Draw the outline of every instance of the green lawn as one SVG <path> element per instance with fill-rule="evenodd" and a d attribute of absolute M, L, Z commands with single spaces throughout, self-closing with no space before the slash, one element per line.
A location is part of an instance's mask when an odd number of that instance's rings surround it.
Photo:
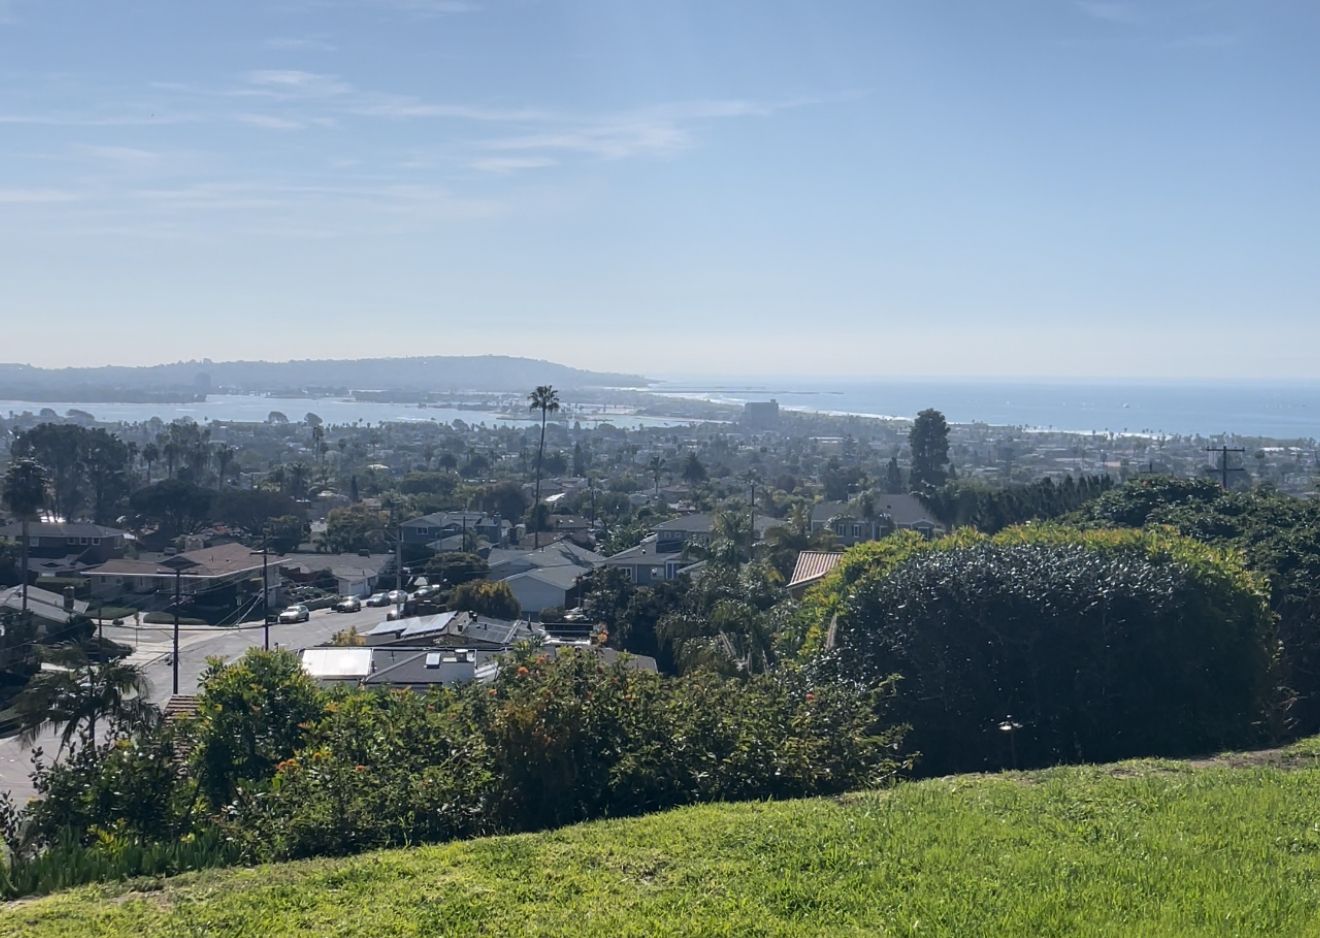
<path fill-rule="evenodd" d="M 1313 741 L 1271 756 L 1227 757 L 1205 764 L 1148 761 L 990 777 L 964 776 L 901 786 L 893 791 L 795 802 L 703 806 L 635 819 L 588 824 L 551 832 L 258 868 L 189 874 L 172 880 L 88 888 L 8 906 L 0 914 L 0 935 L 52 936 L 315 936 L 476 935 L 1133 935 L 1320 935 L 1320 745 Z"/>

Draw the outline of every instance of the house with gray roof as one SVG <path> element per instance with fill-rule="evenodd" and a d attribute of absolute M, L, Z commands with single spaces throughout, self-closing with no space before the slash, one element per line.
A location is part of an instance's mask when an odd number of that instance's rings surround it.
<path fill-rule="evenodd" d="M 813 506 L 810 518 L 812 534 L 827 530 L 834 534 L 838 545 L 849 546 L 879 539 L 900 530 L 914 530 L 929 538 L 942 534 L 946 530 L 930 513 L 916 496 L 904 494 L 874 494 L 869 513 L 858 506 L 843 502 L 822 501 Z"/>
<path fill-rule="evenodd" d="M 694 513 L 664 522 L 656 526 L 657 550 L 663 553 L 682 549 L 688 546 L 709 547 L 713 537 L 715 517 L 712 513 Z M 766 530 L 782 523 L 777 519 L 763 515 L 755 515 L 755 535 L 758 540 L 763 537 Z"/>
<path fill-rule="evenodd" d="M 59 626 L 67 625 L 73 618 L 87 615 L 89 606 L 87 602 L 79 600 L 66 601 L 63 595 L 44 589 L 28 586 L 27 607 L 29 613 L 39 626 L 44 626 L 48 635 Z M 0 609 L 9 612 L 20 612 L 23 607 L 21 586 L 15 586 L 10 588 L 0 589 Z"/>
<path fill-rule="evenodd" d="M 372 647 L 337 646 L 302 649 L 300 658 L 304 671 L 323 687 L 354 686 L 409 689 L 423 691 L 436 686 L 450 686 L 472 682 L 489 682 L 498 674 L 498 665 L 493 652 L 470 649 L 442 649 L 426 646 L 394 646 Z"/>
<path fill-rule="evenodd" d="M 399 526 L 404 544 L 417 545 L 429 545 L 435 542 L 445 542 L 457 538 L 461 547 L 464 539 L 468 541 L 468 549 L 472 549 L 477 540 L 484 540 L 496 546 L 502 546 L 510 540 L 513 528 L 509 521 L 477 511 L 447 511 L 437 512 L 405 521 Z"/>
<path fill-rule="evenodd" d="M 31 522 L 28 526 L 28 543 L 30 555 L 35 558 L 60 559 L 69 570 L 100 563 L 123 555 L 129 535 L 122 530 L 88 522 Z M 0 526 L 0 544 L 21 547 L 23 540 L 23 527 L 20 521 Z"/>
<path fill-rule="evenodd" d="M 382 622 L 364 634 L 368 646 L 398 644 L 504 649 L 520 642 L 535 638 L 539 634 L 529 622 L 497 619 L 468 612 L 448 611 L 432 615 L 418 616 Z"/>
<path fill-rule="evenodd" d="M 663 550 L 657 534 L 647 535 L 640 544 L 606 558 L 601 566 L 606 569 L 619 569 L 635 584 L 644 585 L 673 580 L 694 568 L 701 567 L 701 563 L 686 555 L 680 544 L 676 549 Z M 675 541 L 669 540 L 664 545 L 672 548 Z"/>

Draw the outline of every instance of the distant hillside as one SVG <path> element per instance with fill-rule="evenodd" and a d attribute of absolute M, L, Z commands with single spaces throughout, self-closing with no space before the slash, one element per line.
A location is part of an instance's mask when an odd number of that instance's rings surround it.
<path fill-rule="evenodd" d="M 214 870 L 168 879 L 92 886 L 0 908 L 0 936 L 164 938 L 187 934 L 284 936 L 337 935 L 735 936 L 931 935 L 938 936 L 1144 935 L 1315 935 L 1317 849 L 1315 806 L 1320 740 L 1309 740 L 1282 752 L 1238 754 L 1200 762 L 1142 761 L 989 776 L 957 776 L 836 798 L 772 803 L 715 804 L 546 832 L 245 869 Z"/>
<path fill-rule="evenodd" d="M 204 391 L 221 388 L 261 391 L 312 389 L 367 389 L 433 391 L 521 391 L 544 383 L 567 389 L 609 386 L 639 386 L 648 383 L 642 376 L 588 371 L 546 361 L 506 356 L 434 356 L 426 357 L 327 360 L 303 360 L 283 362 L 246 361 L 218 362 L 206 360 L 137 367 L 115 366 L 51 369 L 0 362 L 0 397 L 50 399 L 52 394 L 71 395 L 63 399 L 103 399 L 107 389 L 147 391 L 174 390 Z M 75 391 L 93 392 L 94 397 L 80 397 Z"/>

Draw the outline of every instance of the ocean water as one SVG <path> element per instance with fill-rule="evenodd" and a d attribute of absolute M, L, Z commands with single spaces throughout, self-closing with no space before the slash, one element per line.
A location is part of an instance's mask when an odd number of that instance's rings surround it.
<path fill-rule="evenodd" d="M 952 423 L 972 422 L 1070 431 L 1212 436 L 1230 434 L 1292 440 L 1320 438 L 1320 383 L 1101 382 L 913 379 L 865 382 L 766 380 L 735 383 L 727 380 L 668 381 L 655 389 L 679 396 L 732 403 L 775 398 L 784 408 L 909 418 L 928 406 L 941 410 Z"/>
<path fill-rule="evenodd" d="M 263 422 L 271 411 L 281 412 L 291 421 L 301 421 L 309 411 L 331 424 L 431 421 L 450 423 L 456 419 L 472 425 L 529 427 L 540 425 L 530 414 L 525 418 L 505 417 L 491 410 L 420 406 L 414 404 L 329 398 L 276 398 L 257 395 L 209 395 L 206 401 L 183 403 L 62 402 L 42 402 L 0 400 L 0 415 L 31 413 L 38 414 L 47 407 L 63 417 L 70 408 L 85 411 L 101 422 L 144 422 L 156 417 L 167 422 L 177 419 L 190 419 L 200 423 L 217 421 Z M 560 419 L 580 420 L 585 428 L 604 421 L 620 428 L 632 429 L 639 425 L 667 427 L 689 424 L 688 420 L 638 416 L 628 412 L 603 412 L 598 408 L 560 412 Z"/>
<path fill-rule="evenodd" d="M 850 382 L 824 380 L 759 380 L 704 379 L 660 382 L 650 389 L 671 396 L 733 404 L 774 398 L 789 409 L 909 418 L 928 406 L 941 410 L 950 421 L 1073 431 L 1214 436 L 1227 434 L 1288 440 L 1320 438 L 1320 383 L 1099 382 L 968 380 L 903 380 Z M 470 424 L 533 426 L 536 420 L 503 418 L 492 410 L 447 408 L 336 399 L 282 399 L 251 395 L 212 395 L 203 403 L 32 402 L 0 400 L 0 414 L 79 409 L 107 422 L 175 419 L 261 421 L 274 409 L 297 421 L 310 410 L 332 424 L 392 421 L 464 421 Z M 691 421 L 618 414 L 561 414 L 589 426 L 602 418 L 619 427 L 684 425 Z"/>

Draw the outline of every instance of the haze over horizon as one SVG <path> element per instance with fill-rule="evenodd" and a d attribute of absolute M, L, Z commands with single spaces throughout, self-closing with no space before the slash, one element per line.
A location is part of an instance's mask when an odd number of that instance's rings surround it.
<path fill-rule="evenodd" d="M 1320 378 L 1320 268 L 1314 261 L 1320 126 L 1314 118 L 1320 7 L 1304 2 L 1061 0 L 954 2 L 619 3 L 614 0 L 293 0 L 209 5 L 0 2 L 0 246 L 7 263 L 0 287 L 8 360 L 53 367 L 213 360 L 500 354 L 542 358 L 580 368 L 661 376 L 1030 376 Z"/>

